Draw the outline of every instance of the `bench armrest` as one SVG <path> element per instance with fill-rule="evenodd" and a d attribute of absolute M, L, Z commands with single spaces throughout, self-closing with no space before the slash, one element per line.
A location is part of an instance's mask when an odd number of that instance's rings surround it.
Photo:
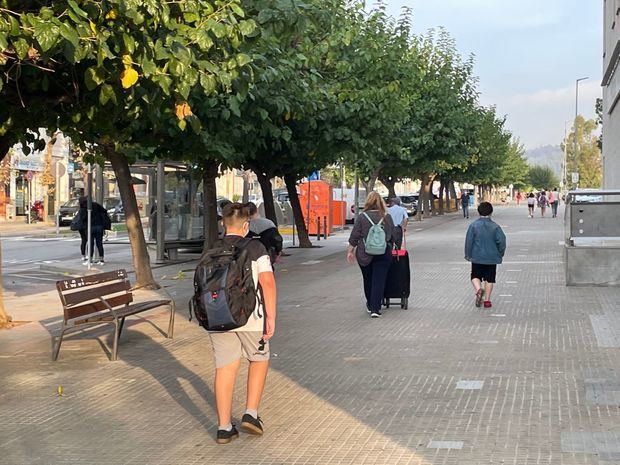
<path fill-rule="evenodd" d="M 110 305 L 103 297 L 99 296 L 98 298 L 107 308 L 112 314 L 116 320 L 117 318 L 118 320 L 118 316 L 116 312 Z"/>

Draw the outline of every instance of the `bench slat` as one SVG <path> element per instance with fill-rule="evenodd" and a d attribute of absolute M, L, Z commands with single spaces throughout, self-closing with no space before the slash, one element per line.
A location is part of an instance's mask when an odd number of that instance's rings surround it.
<path fill-rule="evenodd" d="M 114 282 L 110 284 L 96 285 L 92 285 L 73 292 L 63 292 L 64 302 L 69 306 L 86 302 L 113 294 L 123 292 L 127 292 L 130 288 L 130 284 L 128 280 L 118 282 Z"/>
<path fill-rule="evenodd" d="M 101 311 L 107 311 L 108 307 L 101 301 L 94 301 L 83 305 L 77 305 L 77 306 L 64 309 L 65 316 L 65 320 L 69 320 Z M 121 295 L 108 298 L 107 301 L 113 308 L 133 302 L 133 297 L 131 293 Z"/>
<path fill-rule="evenodd" d="M 171 300 L 162 300 L 158 301 L 154 301 L 142 302 L 119 309 L 116 313 L 119 318 L 123 318 L 162 306 L 170 304 Z M 103 312 L 99 314 L 95 314 L 91 313 L 82 315 L 83 316 L 87 316 L 87 318 L 70 321 L 70 325 L 78 325 L 87 323 L 104 322 L 109 322 L 114 320 L 114 316 L 109 312 Z"/>
<path fill-rule="evenodd" d="M 66 291 L 103 283 L 103 282 L 123 279 L 127 279 L 127 273 L 125 269 L 120 269 L 118 270 L 80 277 L 63 280 L 56 283 L 59 292 Z"/>

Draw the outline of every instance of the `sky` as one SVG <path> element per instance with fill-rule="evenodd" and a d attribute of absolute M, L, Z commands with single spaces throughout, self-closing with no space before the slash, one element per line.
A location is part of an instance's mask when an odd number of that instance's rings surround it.
<path fill-rule="evenodd" d="M 404 5 L 413 9 L 414 32 L 418 34 L 439 26 L 446 28 L 455 39 L 459 50 L 464 55 L 474 54 L 476 59 L 475 72 L 479 78 L 480 101 L 484 105 L 496 105 L 499 114 L 507 116 L 507 127 L 529 150 L 544 145 L 559 145 L 563 139 L 565 126 L 570 130 L 575 111 L 575 79 L 583 77 L 590 77 L 579 85 L 579 113 L 593 119 L 595 99 L 601 96 L 603 37 L 603 0 L 386 0 L 389 12 L 396 17 Z"/>

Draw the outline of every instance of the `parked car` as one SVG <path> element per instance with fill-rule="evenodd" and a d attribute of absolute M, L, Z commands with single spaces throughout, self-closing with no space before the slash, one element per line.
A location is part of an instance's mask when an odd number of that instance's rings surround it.
<path fill-rule="evenodd" d="M 111 221 L 117 223 L 125 221 L 125 215 L 121 199 L 119 198 L 105 198 L 104 201 L 104 207 L 107 211 L 110 217 Z"/>
<path fill-rule="evenodd" d="M 65 225 L 69 225 L 77 213 L 79 209 L 79 198 L 73 198 L 68 201 L 59 207 L 59 223 L 61 226 Z"/>
<path fill-rule="evenodd" d="M 419 194 L 415 193 L 410 193 L 408 194 L 400 194 L 396 195 L 401 199 L 401 206 L 406 209 L 409 216 L 415 216 L 417 213 L 418 204 L 418 200 Z M 389 205 L 389 197 L 384 197 L 385 202 Z"/>

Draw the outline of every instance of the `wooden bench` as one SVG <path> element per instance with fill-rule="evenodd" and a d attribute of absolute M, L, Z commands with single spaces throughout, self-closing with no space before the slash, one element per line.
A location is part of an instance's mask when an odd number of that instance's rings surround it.
<path fill-rule="evenodd" d="M 163 306 L 170 306 L 170 315 L 167 338 L 173 338 L 175 303 L 173 299 L 157 300 L 133 303 L 133 296 L 126 270 L 121 269 L 114 271 L 58 281 L 56 285 L 63 307 L 64 316 L 60 333 L 56 339 L 52 337 L 53 352 L 52 356 L 53 360 L 57 360 L 64 334 L 68 332 L 80 330 L 88 326 L 107 324 L 114 324 L 114 340 L 111 355 L 111 361 L 117 360 L 118 340 L 121 334 L 126 317 Z"/>

